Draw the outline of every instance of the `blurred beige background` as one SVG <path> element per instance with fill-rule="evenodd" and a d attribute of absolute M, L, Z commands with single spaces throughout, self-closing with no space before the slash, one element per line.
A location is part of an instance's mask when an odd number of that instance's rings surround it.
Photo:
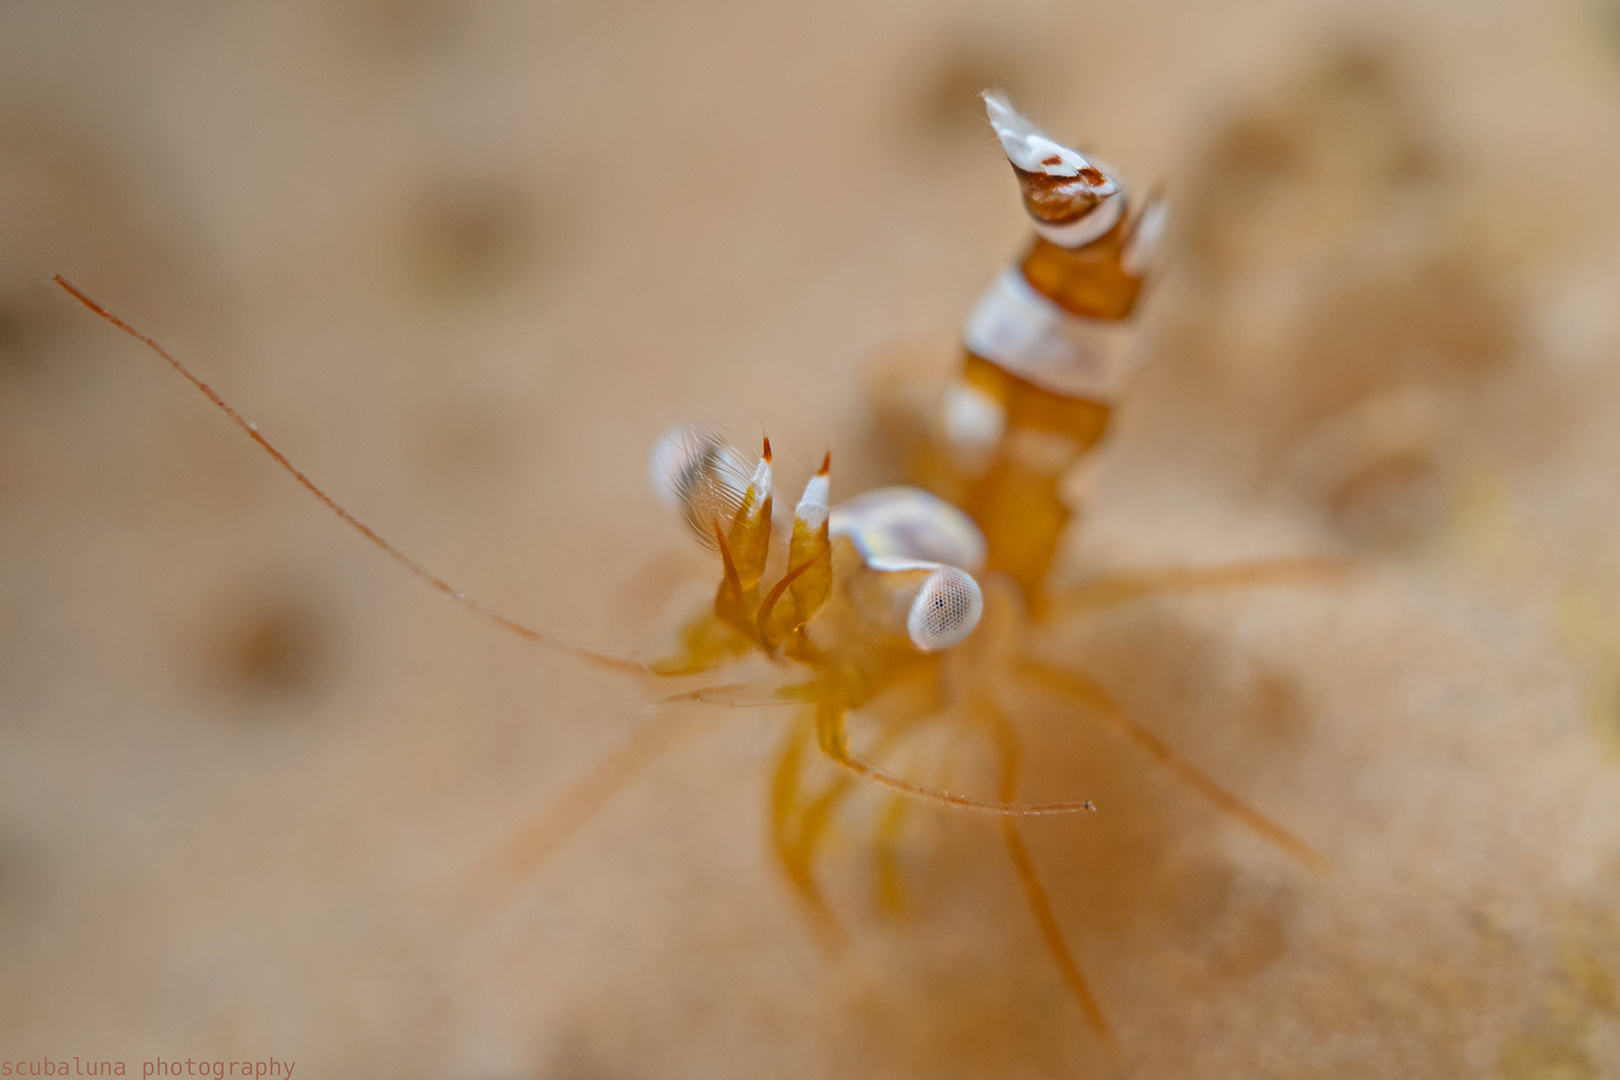
<path fill-rule="evenodd" d="M 1620 1076 L 1620 557 L 1616 557 L 1620 320 L 1620 7 L 1608 0 L 1465 3 L 545 5 L 349 0 L 265 5 L 61 3 L 0 5 L 0 1053 L 7 1058 L 291 1058 L 310 1077 Z M 842 818 L 823 870 L 850 944 L 824 948 L 771 863 L 765 845 L 766 770 L 785 718 L 742 712 L 664 758 L 492 916 L 471 916 L 450 899 L 472 863 L 644 718 L 639 690 L 524 645 L 447 604 L 335 522 L 171 372 L 47 283 L 57 271 L 176 351 L 358 516 L 467 591 L 566 640 L 629 655 L 657 639 L 712 573 L 645 489 L 645 452 L 666 425 L 691 418 L 774 438 L 783 484 L 798 485 L 830 441 L 845 494 L 889 468 L 865 388 L 897 363 L 944 362 L 967 305 L 1024 237 L 1021 209 L 973 95 L 1001 84 L 1048 127 L 1097 150 L 1139 188 L 1166 181 L 1178 206 L 1167 277 L 1144 315 L 1142 373 L 1102 459 L 1066 572 L 1321 551 L 1352 553 L 1363 568 L 1338 589 L 1171 598 L 1056 632 L 1054 640 L 1192 759 L 1323 850 L 1335 872 L 1318 880 L 1258 845 L 1169 780 L 1037 701 L 1021 717 L 1046 764 L 1031 786 L 1093 794 L 1112 814 L 1030 827 L 1038 860 L 1124 1048 L 1110 1065 L 1065 996 L 987 821 L 917 811 L 903 847 L 909 909 L 886 916 L 872 902 L 869 799 Z"/>

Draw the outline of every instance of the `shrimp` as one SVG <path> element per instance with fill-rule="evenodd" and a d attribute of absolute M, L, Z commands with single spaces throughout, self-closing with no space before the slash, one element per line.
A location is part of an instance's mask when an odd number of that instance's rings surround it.
<path fill-rule="evenodd" d="M 1046 579 L 1073 512 L 1059 494 L 1060 479 L 1104 437 L 1114 396 L 1128 370 L 1130 321 L 1163 231 L 1166 205 L 1157 196 L 1131 214 L 1124 186 L 1109 170 L 1044 134 L 997 94 L 984 95 L 990 119 L 1017 177 L 1037 235 L 1027 254 L 997 278 L 966 321 L 962 369 L 945 394 L 929 436 L 912 450 L 911 484 L 878 488 L 834 504 L 830 449 L 795 503 L 785 544 L 774 533 L 774 470 L 769 438 L 755 461 L 706 428 L 678 425 L 657 442 L 650 465 L 653 488 L 719 562 L 714 600 L 680 627 L 672 650 L 643 663 L 569 645 L 488 607 L 426 568 L 334 501 L 185 364 L 60 276 L 55 281 L 94 313 L 155 352 L 339 519 L 431 587 L 511 634 L 649 686 L 707 675 L 760 656 L 792 675 L 778 684 L 714 683 L 657 696 L 668 714 L 646 725 L 492 852 L 475 878 L 506 888 L 523 879 L 688 728 L 686 704 L 783 708 L 797 718 L 772 774 L 770 837 L 777 861 L 817 922 L 836 934 L 837 921 L 816 882 L 815 859 L 833 812 L 859 783 L 877 785 L 894 799 L 879 825 L 879 871 L 888 894 L 898 890 L 893 857 L 908 801 L 992 815 L 1046 945 L 1088 1028 L 1111 1047 L 1115 1037 L 1048 897 L 1018 824 L 1025 817 L 1097 812 L 1082 792 L 1061 801 L 1020 800 L 1021 746 L 1003 701 L 1013 686 L 1063 699 L 1141 752 L 1254 834 L 1313 870 L 1326 865 L 1313 848 L 1205 775 L 1124 711 L 1094 677 L 1040 658 L 1038 632 L 1049 623 L 1170 590 L 1323 581 L 1341 569 L 1332 559 L 1275 559 L 1213 568 L 1148 571 L 1053 590 Z M 915 779 L 883 762 L 905 743 L 945 720 L 964 720 L 985 732 L 998 758 L 995 793 L 971 794 Z M 877 734 L 865 748 L 854 745 L 848 722 L 855 714 L 876 718 Z M 836 779 L 815 789 L 805 767 L 816 753 L 839 768 Z M 899 709 L 873 707 L 917 685 L 931 688 Z"/>
<path fill-rule="evenodd" d="M 754 565 L 744 572 L 732 549 L 753 544 L 736 531 L 769 483 L 769 448 L 752 476 L 738 452 L 709 433 L 687 429 L 669 433 L 654 455 L 654 483 L 722 560 L 724 575 L 713 607 L 683 629 L 681 652 L 662 663 L 670 673 L 696 672 L 757 649 L 810 669 L 812 680 L 775 691 L 778 698 L 802 702 L 803 718 L 773 774 L 772 841 L 782 868 L 819 923 L 833 921 L 813 874 L 815 854 L 833 812 L 858 779 L 875 781 L 904 796 L 997 813 L 1002 838 L 1051 956 L 1090 1029 L 1112 1046 L 1113 1032 L 1067 940 L 1020 831 L 1022 817 L 1097 808 L 1089 800 L 1043 804 L 1018 802 L 1022 749 L 1003 700 L 1017 688 L 1065 699 L 1257 836 L 1315 872 L 1327 864 L 1311 846 L 1215 782 L 1125 712 L 1095 677 L 1042 660 L 1036 630 L 1049 623 L 1167 591 L 1329 580 L 1345 568 L 1334 558 L 1281 558 L 1207 568 L 1174 568 L 1103 578 L 1058 591 L 1047 586 L 1052 561 L 1074 513 L 1059 494 L 1063 477 L 1101 441 L 1130 362 L 1130 321 L 1164 232 L 1167 204 L 1155 195 L 1133 216 L 1120 179 L 1039 130 L 998 94 L 984 95 L 990 120 L 1018 180 L 1037 237 L 1025 255 L 995 279 L 965 323 L 963 362 L 910 465 L 917 486 L 878 489 L 827 510 L 826 461 L 796 508 L 785 573 L 760 601 Z M 960 717 L 982 728 L 997 751 L 1000 780 L 994 801 L 968 798 L 898 777 L 849 747 L 845 717 L 894 688 L 919 681 L 936 687 L 920 711 L 881 710 L 877 753 L 891 751 L 933 722 Z M 896 802 L 880 823 L 878 858 L 882 892 L 896 892 L 891 848 L 905 804 Z M 845 773 L 815 793 L 804 791 L 803 768 L 812 745 Z M 696 700 L 770 702 L 726 686 L 692 693 Z M 716 506 L 733 515 L 730 542 L 712 515 Z"/>

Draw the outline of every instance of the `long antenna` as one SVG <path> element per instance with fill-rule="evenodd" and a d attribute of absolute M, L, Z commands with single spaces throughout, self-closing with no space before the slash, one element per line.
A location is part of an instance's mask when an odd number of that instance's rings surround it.
<path fill-rule="evenodd" d="M 238 427 L 267 453 L 303 487 L 341 520 L 416 576 L 477 615 L 522 638 L 603 668 L 626 674 L 643 675 L 647 670 L 643 665 L 557 641 L 513 619 L 488 609 L 476 599 L 455 588 L 389 542 L 329 496 L 260 433 L 255 424 L 246 420 L 215 391 L 150 337 L 142 333 L 93 300 L 61 275 L 56 273 L 53 280 L 95 314 L 148 347 L 199 390 Z"/>

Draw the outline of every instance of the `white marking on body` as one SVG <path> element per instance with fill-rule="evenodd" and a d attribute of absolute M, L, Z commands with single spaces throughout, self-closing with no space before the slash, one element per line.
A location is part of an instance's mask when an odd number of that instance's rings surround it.
<path fill-rule="evenodd" d="M 1000 400 L 969 383 L 957 379 L 946 388 L 943 406 L 943 422 L 946 436 L 953 446 L 976 462 L 986 457 L 1000 441 L 1006 425 L 1006 410 Z"/>
<path fill-rule="evenodd" d="M 819 473 L 811 477 L 795 510 L 795 519 L 813 531 L 820 528 L 821 524 L 827 520 L 829 515 L 830 479 L 827 475 Z"/>
<path fill-rule="evenodd" d="M 772 468 L 769 461 L 762 459 L 757 465 L 748 485 L 754 490 L 756 503 L 761 502 L 771 494 L 772 484 Z"/>
<path fill-rule="evenodd" d="M 983 96 L 990 122 L 1009 160 L 1020 169 L 1053 177 L 1079 177 L 1082 170 L 1093 169 L 1095 165 L 1078 152 L 1055 141 L 1014 108 L 1001 93 L 985 92 Z M 1098 199 L 1113 194 L 1116 189 L 1114 182 L 1105 175 L 1103 184 L 1083 183 Z"/>
<path fill-rule="evenodd" d="M 1127 322 L 1092 319 L 1069 313 L 1030 286 L 1018 268 L 1005 269 L 981 297 L 964 327 L 963 338 L 968 350 L 1037 385 L 1062 395 L 1108 402 L 1113 400 L 1131 367 L 1131 328 Z"/>
<path fill-rule="evenodd" d="M 919 488 L 895 486 L 868 491 L 833 508 L 830 517 L 830 535 L 849 537 L 870 567 L 878 559 L 920 561 L 957 567 L 971 573 L 983 567 L 987 552 L 985 537 L 973 520 L 958 508 Z"/>

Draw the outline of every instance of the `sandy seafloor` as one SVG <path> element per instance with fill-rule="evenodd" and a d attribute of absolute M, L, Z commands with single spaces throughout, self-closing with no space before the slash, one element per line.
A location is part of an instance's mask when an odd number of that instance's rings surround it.
<path fill-rule="evenodd" d="M 0 1055 L 9 1060 L 289 1060 L 313 1077 L 1620 1077 L 1620 377 L 1620 7 L 1607 0 L 1422 4 L 540 5 L 349 0 L 265 5 L 61 3 L 0 6 Z M 643 690 L 507 637 L 426 589 L 333 520 L 171 373 L 47 284 L 59 271 L 176 350 L 353 511 L 470 593 L 568 640 L 624 655 L 651 647 L 715 573 L 645 487 L 645 452 L 678 419 L 773 436 L 782 485 L 796 487 L 831 443 L 837 495 L 885 477 L 893 442 L 873 423 L 869 387 L 895 363 L 949 365 L 953 328 L 1026 231 L 1011 181 L 972 96 L 1003 84 L 1044 124 L 1097 150 L 1139 189 L 1163 180 L 1177 201 L 1165 279 L 1143 307 L 1142 366 L 1097 468 L 1061 574 L 1307 552 L 1349 554 L 1359 570 L 1335 587 L 1169 597 L 1049 632 L 1047 654 L 1087 667 L 1187 757 L 1320 848 L 1333 871 L 1311 876 L 1050 700 L 1021 702 L 1034 793 L 1096 798 L 1105 813 L 1028 827 L 1034 854 L 1122 1044 L 1110 1063 L 1065 994 L 986 819 L 918 809 L 902 836 L 903 912 L 873 902 L 871 796 L 845 808 L 820 866 L 848 943 L 830 950 L 812 929 L 765 846 L 768 769 L 787 728 L 781 712 L 739 711 L 663 758 L 492 915 L 451 902 L 476 860 L 647 717 Z M 983 745 L 951 748 L 964 784 L 983 771 Z"/>

